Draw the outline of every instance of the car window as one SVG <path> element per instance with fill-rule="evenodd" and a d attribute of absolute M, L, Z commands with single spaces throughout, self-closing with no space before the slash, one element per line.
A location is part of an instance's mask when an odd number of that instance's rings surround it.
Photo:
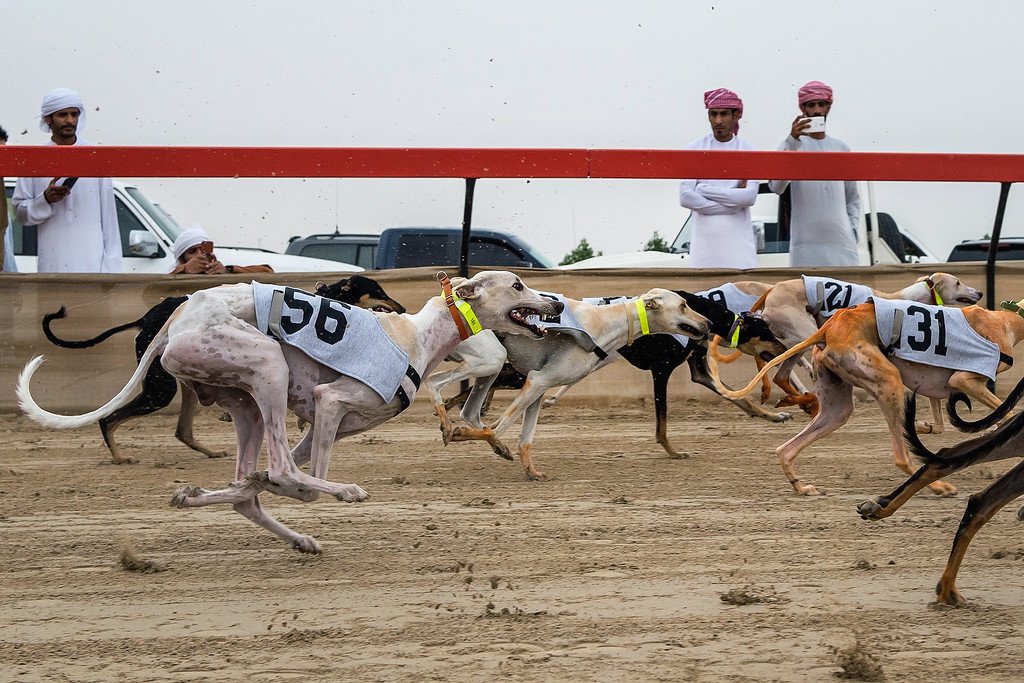
<path fill-rule="evenodd" d="M 302 256 L 336 261 L 356 265 L 368 269 L 373 269 L 376 255 L 376 246 L 363 244 L 332 242 L 317 242 L 304 245 L 297 253 Z"/>
<path fill-rule="evenodd" d="M 520 267 L 531 264 L 530 259 L 520 252 L 503 243 L 493 240 L 470 238 L 469 263 L 474 265 Z"/>
<path fill-rule="evenodd" d="M 136 256 L 131 253 L 129 247 L 129 235 L 132 230 L 140 230 L 150 232 L 147 228 L 127 205 L 124 204 L 120 197 L 115 197 L 116 206 L 122 249 L 122 254 L 124 258 L 151 258 L 147 257 Z M 157 256 L 162 257 L 167 254 L 162 247 L 158 251 Z"/>
<path fill-rule="evenodd" d="M 400 237 L 400 245 L 397 250 L 394 267 L 399 268 L 426 266 L 450 265 L 459 260 L 457 256 L 453 259 L 449 254 L 448 241 L 444 236 L 423 234 L 419 235 L 412 234 Z"/>

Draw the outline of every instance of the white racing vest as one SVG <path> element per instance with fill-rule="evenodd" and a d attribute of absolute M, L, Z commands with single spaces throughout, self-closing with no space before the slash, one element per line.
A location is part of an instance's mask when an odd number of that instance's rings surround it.
<path fill-rule="evenodd" d="M 806 298 L 812 314 L 817 320 L 819 325 L 829 318 L 838 310 L 852 307 L 867 302 L 873 295 L 872 288 L 832 278 L 802 275 Z"/>
<path fill-rule="evenodd" d="M 982 336 L 968 323 L 962 310 L 903 300 L 889 300 L 873 298 L 877 330 L 883 350 L 904 360 L 952 370 L 973 372 L 994 379 L 1001 359 L 1001 353 L 996 343 Z"/>
<path fill-rule="evenodd" d="M 374 314 L 370 311 L 283 285 L 266 285 L 253 281 L 251 285 L 255 304 L 257 326 L 260 331 L 302 351 L 312 359 L 345 375 L 363 382 L 388 403 L 394 398 L 409 370 L 408 356 L 385 332 Z M 413 370 L 410 378 L 415 386 L 420 383 Z"/>
<path fill-rule="evenodd" d="M 550 292 L 536 291 L 541 297 L 559 302 L 563 305 L 562 313 L 556 315 L 540 316 L 534 315 L 526 317 L 528 321 L 536 324 L 540 324 L 547 330 L 565 334 L 572 338 L 580 347 L 589 352 L 593 352 L 602 357 L 608 355 L 597 344 L 589 332 L 585 329 L 572 312 L 567 299 L 564 295 Z M 595 305 L 594 300 L 584 299 L 583 301 Z"/>

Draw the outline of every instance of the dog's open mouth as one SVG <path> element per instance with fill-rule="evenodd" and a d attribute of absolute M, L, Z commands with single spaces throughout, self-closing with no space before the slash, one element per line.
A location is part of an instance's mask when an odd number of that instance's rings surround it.
<path fill-rule="evenodd" d="M 956 302 L 967 305 L 975 305 L 980 301 L 981 297 L 980 295 L 976 297 L 964 295 L 956 298 Z"/>
<path fill-rule="evenodd" d="M 380 313 L 390 313 L 395 312 L 393 308 L 383 304 L 373 305 L 370 310 Z"/>
<path fill-rule="evenodd" d="M 510 310 L 507 316 L 512 323 L 520 327 L 526 328 L 534 337 L 541 338 L 546 335 L 546 331 L 543 327 L 532 322 L 527 319 L 530 316 L 538 316 L 541 314 L 536 309 L 528 308 L 515 308 Z"/>
<path fill-rule="evenodd" d="M 707 337 L 707 332 L 696 327 L 688 323 L 680 323 L 678 326 L 680 332 L 695 339 L 703 339 Z"/>

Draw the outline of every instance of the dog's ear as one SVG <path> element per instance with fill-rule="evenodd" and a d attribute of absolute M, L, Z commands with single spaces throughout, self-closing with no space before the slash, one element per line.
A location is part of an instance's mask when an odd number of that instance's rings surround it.
<path fill-rule="evenodd" d="M 452 288 L 461 299 L 468 300 L 476 299 L 479 295 L 479 283 L 474 280 L 457 277 L 451 279 Z"/>
<path fill-rule="evenodd" d="M 663 304 L 660 295 L 648 293 L 641 297 L 644 302 L 645 310 L 652 311 L 660 310 Z"/>

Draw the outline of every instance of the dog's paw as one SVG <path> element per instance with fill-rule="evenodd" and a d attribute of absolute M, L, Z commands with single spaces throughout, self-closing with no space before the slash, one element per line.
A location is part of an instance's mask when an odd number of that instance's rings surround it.
<path fill-rule="evenodd" d="M 879 515 L 883 508 L 882 503 L 883 499 L 872 500 L 864 501 L 857 506 L 857 511 L 861 518 L 865 520 L 875 521 L 881 519 Z"/>
<path fill-rule="evenodd" d="M 187 499 L 196 497 L 200 495 L 205 491 L 202 488 L 194 486 L 184 486 L 175 491 L 170 498 L 169 503 L 172 507 L 182 508 L 187 506 Z"/>
<path fill-rule="evenodd" d="M 774 423 L 783 423 L 792 419 L 792 414 L 785 412 L 780 412 L 772 414 L 769 418 L 769 420 Z"/>
<path fill-rule="evenodd" d="M 933 493 L 942 497 L 953 497 L 958 494 L 958 490 L 954 485 L 941 481 L 937 481 L 929 484 L 929 487 Z"/>
<path fill-rule="evenodd" d="M 549 477 L 544 473 L 531 467 L 525 471 L 526 472 L 528 479 L 532 481 L 546 481 Z"/>
<path fill-rule="evenodd" d="M 293 539 L 289 545 L 289 547 L 305 554 L 321 554 L 322 550 L 318 542 L 313 537 L 306 535 L 300 535 Z"/>
<path fill-rule="evenodd" d="M 337 500 L 344 502 L 362 502 L 366 500 L 370 497 L 367 492 L 357 485 L 353 484 L 342 485 L 340 490 L 334 494 Z"/>
<path fill-rule="evenodd" d="M 503 459 L 510 461 L 515 460 L 509 448 L 499 440 L 495 439 L 491 445 L 493 452 Z"/>

